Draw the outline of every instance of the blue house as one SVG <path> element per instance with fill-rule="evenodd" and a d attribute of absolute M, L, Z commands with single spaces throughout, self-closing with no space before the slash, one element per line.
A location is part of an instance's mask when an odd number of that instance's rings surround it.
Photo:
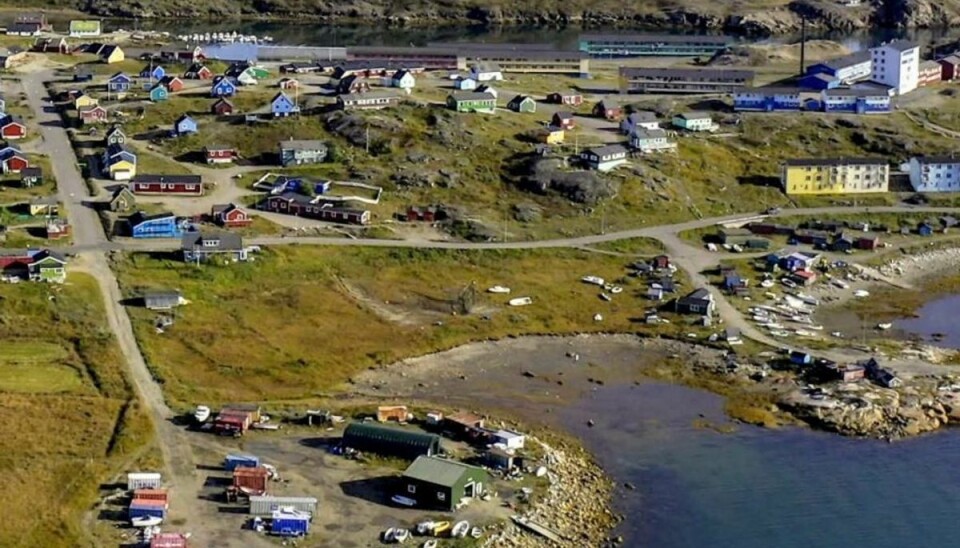
<path fill-rule="evenodd" d="M 291 98 L 282 92 L 280 92 L 275 95 L 271 101 L 271 112 L 276 117 L 283 117 L 299 113 L 300 109 Z"/>
<path fill-rule="evenodd" d="M 770 87 L 740 88 L 734 92 L 734 108 L 738 111 L 762 111 L 766 112 L 783 111 L 799 111 L 801 106 L 800 92 L 799 88 L 768 86 Z"/>
<path fill-rule="evenodd" d="M 145 78 L 154 80 L 158 81 L 162 79 L 166 75 L 165 70 L 162 66 L 150 64 L 144 67 L 139 74 L 141 78 Z"/>
<path fill-rule="evenodd" d="M 229 97 L 235 95 L 237 91 L 237 85 L 227 77 L 221 76 L 214 80 L 211 89 L 211 96 L 216 97 Z"/>
<path fill-rule="evenodd" d="M 922 222 L 917 226 L 917 231 L 918 235 L 923 236 L 930 236 L 934 233 L 934 228 L 932 224 L 926 222 Z"/>
<path fill-rule="evenodd" d="M 150 100 L 153 102 L 159 102 L 164 101 L 168 99 L 169 92 L 165 86 L 161 84 L 157 84 L 150 89 L 149 94 Z"/>
<path fill-rule="evenodd" d="M 177 119 L 174 125 L 174 134 L 181 136 L 197 133 L 198 129 L 196 121 L 187 115 L 183 115 Z"/>
<path fill-rule="evenodd" d="M 833 112 L 863 114 L 880 113 L 891 113 L 891 99 L 889 93 L 886 89 L 845 89 L 829 89 L 821 92 L 821 100 L 824 112 Z"/>
<path fill-rule="evenodd" d="M 107 91 L 114 93 L 124 93 L 130 90 L 132 79 L 128 76 L 121 72 L 119 72 L 110 77 L 107 83 Z"/>
<path fill-rule="evenodd" d="M 803 352 L 797 351 L 791 351 L 789 355 L 790 362 L 796 365 L 810 365 L 813 361 L 813 357 L 809 354 Z"/>
<path fill-rule="evenodd" d="M 182 227 L 174 214 L 168 212 L 151 215 L 147 215 L 139 211 L 128 218 L 128 222 L 131 232 L 132 238 L 178 238 L 182 236 Z"/>

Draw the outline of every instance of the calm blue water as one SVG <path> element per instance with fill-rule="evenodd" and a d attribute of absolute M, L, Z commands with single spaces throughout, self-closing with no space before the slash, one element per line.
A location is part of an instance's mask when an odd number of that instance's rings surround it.
<path fill-rule="evenodd" d="M 910 334 L 918 335 L 928 342 L 933 342 L 939 346 L 951 348 L 960 348 L 960 324 L 956 320 L 956 312 L 960 306 L 960 295 L 951 295 L 928 302 L 917 311 L 917 317 L 898 320 L 895 323 L 896 328 Z M 934 342 L 930 339 L 934 333 L 943 334 L 943 339 Z"/>
<path fill-rule="evenodd" d="M 619 489 L 615 502 L 627 519 L 618 532 L 626 537 L 626 545 L 662 548 L 715 547 L 748 548 L 853 548 L 960 547 L 960 477 L 955 468 L 960 459 L 960 431 L 946 431 L 917 439 L 894 443 L 851 439 L 799 429 L 772 431 L 739 425 L 735 434 L 724 434 L 692 427 L 701 412 L 714 422 L 724 422 L 721 399 L 711 394 L 663 383 L 631 387 L 604 387 L 565 412 L 567 421 L 619 483 L 630 481 L 638 487 L 635 491 Z M 593 429 L 584 425 L 588 417 L 597 422 Z"/>

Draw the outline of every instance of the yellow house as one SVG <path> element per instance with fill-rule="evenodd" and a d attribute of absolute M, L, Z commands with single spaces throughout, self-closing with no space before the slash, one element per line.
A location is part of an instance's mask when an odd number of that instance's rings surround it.
<path fill-rule="evenodd" d="M 40 197 L 33 200 L 29 203 L 29 212 L 31 216 L 49 215 L 54 216 L 59 214 L 59 202 L 55 196 L 49 197 Z"/>
<path fill-rule="evenodd" d="M 124 61 L 125 55 L 123 51 L 119 46 L 113 45 L 106 45 L 101 50 L 99 54 L 102 61 L 108 64 L 118 63 Z"/>
<path fill-rule="evenodd" d="M 83 94 L 75 98 L 74 103 L 74 108 L 78 111 L 84 108 L 93 107 L 98 105 L 98 100 L 86 94 Z"/>
<path fill-rule="evenodd" d="M 874 158 L 824 158 L 822 159 L 795 159 L 785 161 L 782 166 L 781 183 L 786 195 L 809 195 L 872 193 L 888 192 L 889 167 L 885 160 Z"/>
<path fill-rule="evenodd" d="M 565 137 L 565 132 L 563 129 L 555 127 L 548 127 L 543 129 L 540 135 L 540 139 L 544 144 L 553 145 L 563 144 Z"/>
<path fill-rule="evenodd" d="M 136 176 L 137 163 L 126 160 L 116 160 L 109 164 L 108 171 L 111 179 L 116 181 L 125 180 L 129 180 Z"/>

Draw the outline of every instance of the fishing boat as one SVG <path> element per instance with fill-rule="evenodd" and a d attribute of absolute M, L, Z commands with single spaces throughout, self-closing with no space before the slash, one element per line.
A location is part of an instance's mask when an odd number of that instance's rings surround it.
<path fill-rule="evenodd" d="M 451 537 L 456 538 L 464 538 L 468 534 L 470 530 L 470 526 L 469 522 L 465 521 L 461 521 L 456 523 L 453 527 L 451 531 Z"/>
<path fill-rule="evenodd" d="M 843 289 L 847 289 L 849 288 L 849 284 L 842 280 L 838 279 L 833 279 L 835 280 L 831 280 L 831 283 L 837 287 Z"/>
<path fill-rule="evenodd" d="M 835 332 L 831 332 L 831 336 L 832 336 L 836 338 L 843 338 L 843 333 L 839 331 L 833 331 Z"/>
<path fill-rule="evenodd" d="M 613 294 L 618 294 L 622 292 L 623 288 L 619 286 L 613 286 L 608 290 Z"/>
<path fill-rule="evenodd" d="M 814 337 L 818 336 L 814 332 L 806 330 L 800 329 L 796 330 L 795 331 L 796 335 L 804 337 Z"/>
<path fill-rule="evenodd" d="M 503 294 L 509 294 L 511 290 L 507 287 L 497 285 L 487 289 L 488 293 Z"/>
<path fill-rule="evenodd" d="M 518 297 L 520 298 L 515 298 L 508 301 L 509 306 L 524 306 L 532 304 L 532 299 L 529 297 Z"/>
<path fill-rule="evenodd" d="M 475 539 L 479 539 L 482 535 L 482 530 L 478 527 L 473 527 L 470 532 L 470 536 Z"/>
<path fill-rule="evenodd" d="M 208 406 L 198 405 L 195 410 L 194 415 L 194 419 L 199 423 L 203 423 L 208 420 L 211 414 L 211 410 Z"/>
<path fill-rule="evenodd" d="M 763 288 L 770 288 L 774 286 L 775 282 L 772 280 L 767 279 L 769 280 L 763 280 L 759 285 Z"/>
<path fill-rule="evenodd" d="M 159 525 L 163 522 L 163 518 L 155 516 L 139 516 L 131 519 L 131 525 L 138 528 L 145 527 L 151 527 Z"/>
<path fill-rule="evenodd" d="M 410 533 L 408 529 L 404 528 L 396 528 L 394 531 L 393 541 L 397 543 L 403 543 L 409 539 Z"/>
<path fill-rule="evenodd" d="M 789 332 L 780 330 L 774 330 L 769 333 L 773 336 L 778 337 L 787 337 L 791 334 Z"/>
<path fill-rule="evenodd" d="M 796 293 L 796 297 L 806 304 L 812 306 L 819 306 L 820 302 L 817 298 L 813 297 L 814 296 L 807 295 L 801 292 Z"/>
<path fill-rule="evenodd" d="M 861 298 L 865 298 L 869 296 L 870 295 L 868 291 L 864 290 L 860 289 L 862 290 L 856 290 L 854 293 L 854 297 Z"/>
<path fill-rule="evenodd" d="M 432 539 L 425 541 L 422 546 L 422 548 L 437 548 L 439 542 L 435 539 Z"/>
<path fill-rule="evenodd" d="M 432 521 L 425 521 L 417 524 L 415 528 L 416 533 L 421 536 L 424 536 L 432 533 L 436 524 Z"/>
<path fill-rule="evenodd" d="M 596 276 L 589 275 L 581 278 L 582 282 L 599 286 L 603 287 L 605 283 L 604 279 Z"/>
<path fill-rule="evenodd" d="M 383 542 L 391 543 L 394 542 L 395 537 L 397 529 L 395 528 L 389 528 L 381 534 Z"/>
<path fill-rule="evenodd" d="M 892 323 L 881 323 L 876 326 L 880 330 L 887 330 L 891 328 L 892 328 Z"/>
<path fill-rule="evenodd" d="M 451 529 L 451 522 L 447 521 L 440 521 L 435 523 L 431 533 L 435 536 L 440 536 L 445 533 Z"/>
<path fill-rule="evenodd" d="M 792 288 L 796 288 L 797 284 L 791 280 L 786 278 L 784 278 L 780 280 L 781 284 L 787 287 Z"/>

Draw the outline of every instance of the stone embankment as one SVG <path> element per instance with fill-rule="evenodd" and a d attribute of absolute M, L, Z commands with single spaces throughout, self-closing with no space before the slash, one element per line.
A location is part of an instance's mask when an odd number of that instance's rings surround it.
<path fill-rule="evenodd" d="M 520 515 L 556 531 L 564 540 L 564 546 L 599 546 L 613 542 L 606 538 L 612 526 L 618 520 L 609 507 L 612 485 L 603 472 L 583 449 L 571 446 L 559 448 L 538 440 L 532 440 L 540 446 L 544 454 L 541 462 L 547 469 L 548 488 L 529 508 Z M 507 524 L 504 530 L 487 538 L 482 546 L 502 548 L 521 548 L 551 546 L 555 543 L 512 524 Z"/>
<path fill-rule="evenodd" d="M 951 247 L 922 252 L 911 255 L 906 255 L 883 265 L 877 269 L 883 276 L 911 281 L 938 274 L 948 269 L 955 268 L 960 262 L 960 247 Z"/>

